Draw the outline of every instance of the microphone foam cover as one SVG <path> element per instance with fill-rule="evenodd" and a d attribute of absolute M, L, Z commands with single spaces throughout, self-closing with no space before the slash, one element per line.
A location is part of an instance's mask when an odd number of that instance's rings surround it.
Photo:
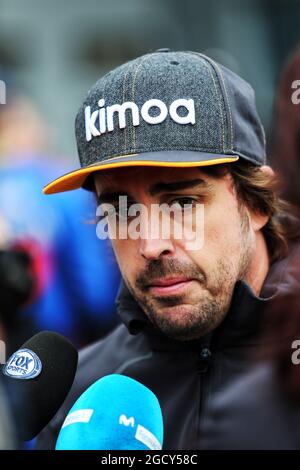
<path fill-rule="evenodd" d="M 152 391 L 134 379 L 118 374 L 113 374 L 101 378 L 89 387 L 79 398 L 71 409 L 64 422 L 57 441 L 56 450 L 147 450 L 152 449 L 158 450 L 162 448 L 163 440 L 163 422 L 161 409 L 158 400 Z"/>
<path fill-rule="evenodd" d="M 18 435 L 21 440 L 29 440 L 36 436 L 48 423 L 59 409 L 67 395 L 72 385 L 76 371 L 78 359 L 78 353 L 70 341 L 56 333 L 48 331 L 43 331 L 34 336 L 30 339 L 15 353 L 11 357 L 4 368 L 5 380 L 13 384 L 13 390 L 20 398 L 15 410 L 17 431 Z M 37 363 L 36 369 L 38 373 L 27 374 L 24 367 L 25 372 L 23 377 L 21 376 L 22 368 L 22 358 L 24 364 L 26 359 L 26 354 L 25 349 L 29 351 L 29 357 L 34 358 Z M 13 375 L 15 370 L 20 371 L 17 377 Z M 17 367 L 20 362 L 21 366 Z"/>

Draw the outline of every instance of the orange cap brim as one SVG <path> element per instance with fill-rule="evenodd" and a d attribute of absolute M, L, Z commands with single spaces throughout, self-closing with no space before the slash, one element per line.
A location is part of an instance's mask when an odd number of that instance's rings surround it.
<path fill-rule="evenodd" d="M 205 154 L 198 152 L 190 152 L 188 153 L 198 154 L 198 160 L 195 154 L 195 158 L 182 161 L 182 153 L 181 156 L 181 161 L 175 161 L 169 158 L 165 160 L 156 160 L 151 158 L 147 159 L 147 154 L 123 155 L 119 157 L 113 157 L 107 160 L 90 165 L 73 171 L 63 175 L 46 185 L 43 189 L 44 194 L 53 194 L 61 192 L 73 190 L 82 187 L 87 177 L 92 173 L 109 169 L 137 166 L 154 167 L 174 167 L 185 168 L 201 166 L 207 166 L 233 162 L 237 161 L 240 157 L 236 156 L 220 156 L 209 154 Z M 160 156 L 161 159 L 161 153 L 157 152 Z"/>

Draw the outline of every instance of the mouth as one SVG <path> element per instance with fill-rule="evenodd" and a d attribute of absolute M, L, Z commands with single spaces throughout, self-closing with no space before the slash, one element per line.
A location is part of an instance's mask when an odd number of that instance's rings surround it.
<path fill-rule="evenodd" d="M 182 277 L 169 277 L 167 278 L 163 278 L 152 281 L 149 285 L 149 288 L 153 294 L 161 296 L 163 295 L 167 295 L 181 293 L 185 289 L 190 286 L 195 279 L 188 278 Z"/>

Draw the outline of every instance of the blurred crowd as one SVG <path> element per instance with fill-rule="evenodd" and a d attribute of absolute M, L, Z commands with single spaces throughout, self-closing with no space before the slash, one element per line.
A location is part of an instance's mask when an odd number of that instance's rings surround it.
<path fill-rule="evenodd" d="M 63 194 L 49 198 L 43 194 L 42 188 L 55 174 L 58 169 L 66 173 L 69 169 L 65 159 L 48 155 L 46 137 L 48 133 L 45 125 L 30 99 L 12 91 L 5 105 L 0 108 L 0 282 L 1 301 L 0 316 L 8 354 L 17 348 L 36 331 L 47 329 L 59 332 L 71 339 L 77 347 L 81 347 L 104 335 L 116 324 L 114 301 L 119 282 L 119 273 L 108 243 L 96 237 L 95 217 L 96 209 L 92 195 L 83 190 L 68 194 Z"/>

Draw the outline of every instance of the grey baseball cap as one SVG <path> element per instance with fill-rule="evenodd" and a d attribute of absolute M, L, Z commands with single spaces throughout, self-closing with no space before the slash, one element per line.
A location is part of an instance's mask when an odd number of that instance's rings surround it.
<path fill-rule="evenodd" d="M 44 189 L 45 194 L 55 193 L 84 187 L 89 189 L 90 175 L 97 171 L 115 168 L 134 166 L 183 167 L 205 166 L 237 161 L 239 157 L 256 165 L 263 165 L 266 161 L 264 132 L 256 109 L 254 92 L 249 84 L 233 72 L 204 55 L 196 52 L 173 52 L 168 49 L 161 49 L 155 52 L 147 54 L 126 63 L 113 70 L 97 81 L 88 94 L 77 114 L 75 126 L 78 151 L 81 167 L 52 181 Z"/>

